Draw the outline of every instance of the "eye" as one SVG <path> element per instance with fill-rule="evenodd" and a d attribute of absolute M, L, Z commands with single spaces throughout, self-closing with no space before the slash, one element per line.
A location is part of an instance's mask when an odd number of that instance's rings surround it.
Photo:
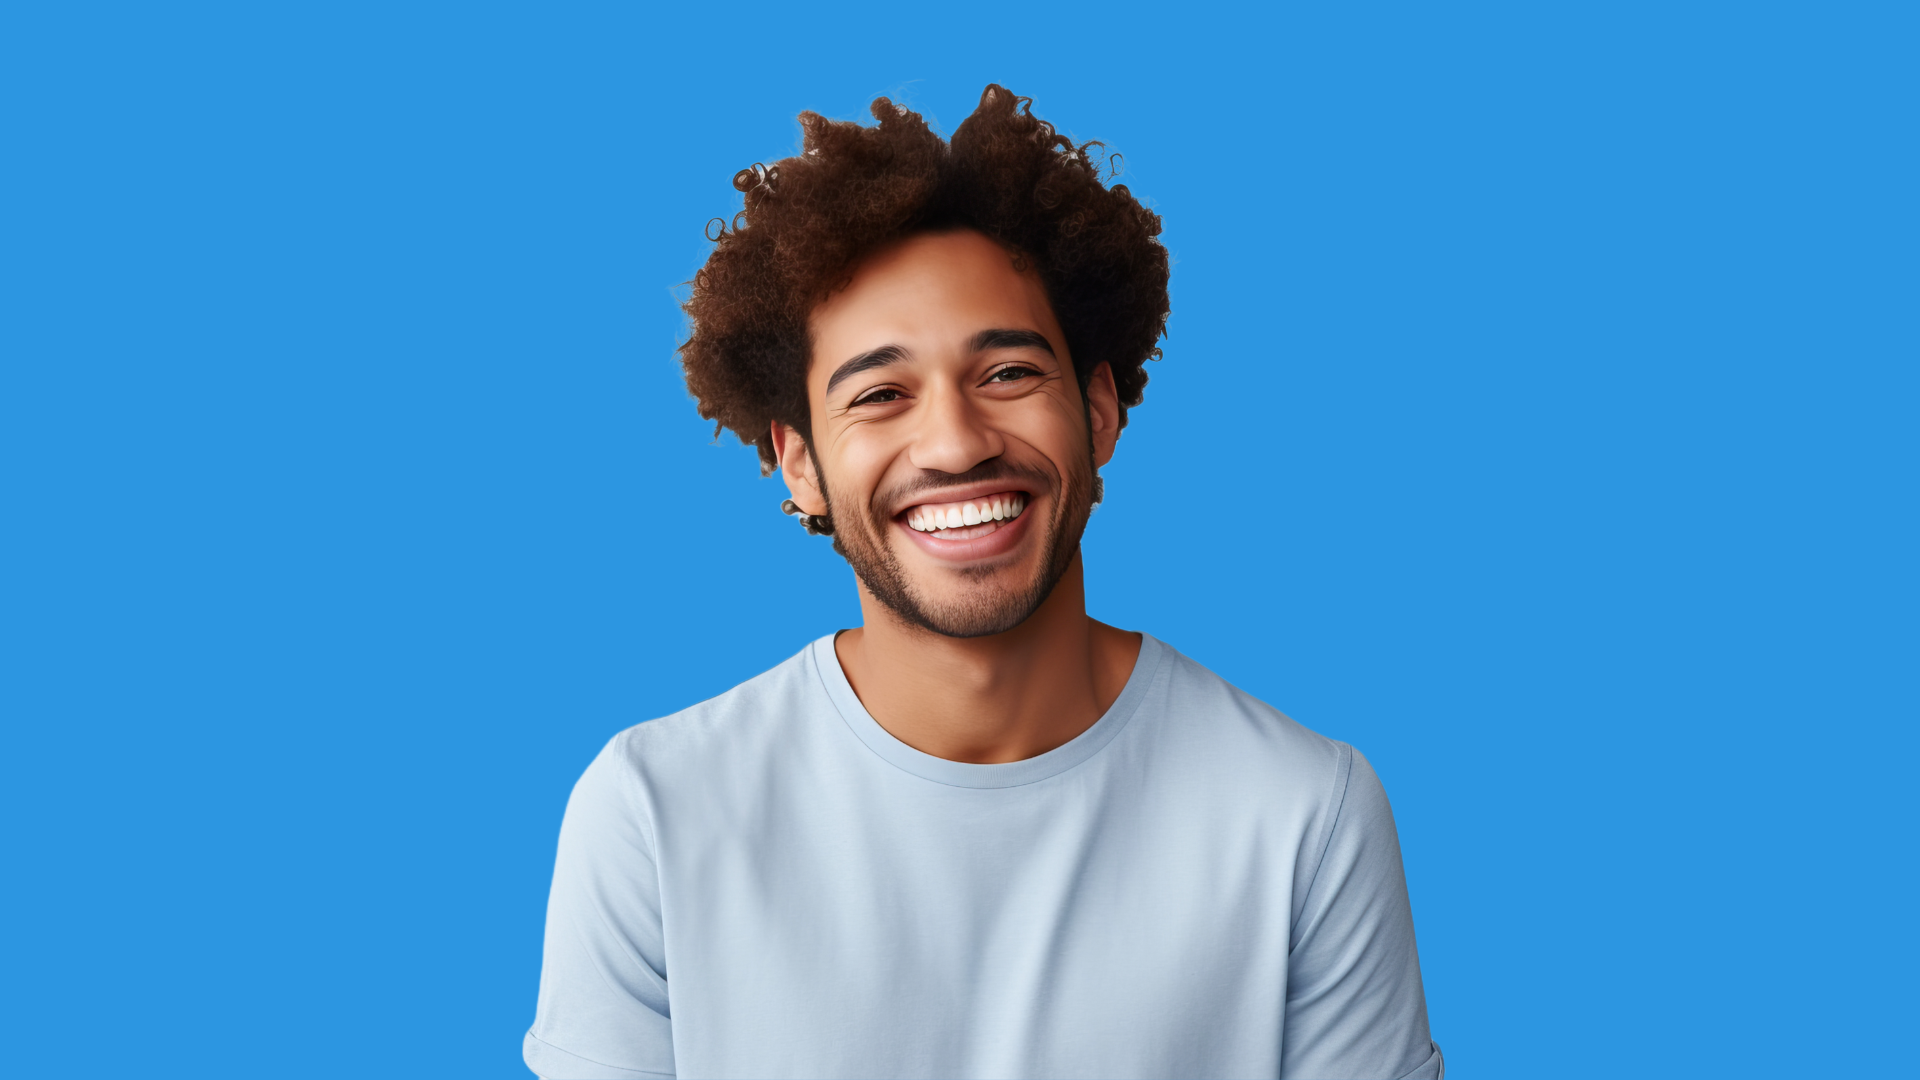
<path fill-rule="evenodd" d="M 889 388 L 882 388 L 873 391 L 853 401 L 851 406 L 891 402 L 900 398 L 900 391 Z"/>
<path fill-rule="evenodd" d="M 1011 366 L 997 371 L 988 377 L 988 382 L 1012 382 L 1041 374 L 1032 368 L 1022 366 Z"/>

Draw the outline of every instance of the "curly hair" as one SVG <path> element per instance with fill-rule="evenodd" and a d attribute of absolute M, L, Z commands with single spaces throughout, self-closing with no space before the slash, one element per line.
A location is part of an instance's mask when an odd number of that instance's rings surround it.
<path fill-rule="evenodd" d="M 716 217 L 707 226 L 715 245 L 684 306 L 693 330 L 678 352 L 700 414 L 758 449 L 764 475 L 777 465 L 770 423 L 781 420 L 812 440 L 806 375 L 811 349 L 807 318 L 815 306 L 848 282 L 858 261 L 873 250 L 912 233 L 973 228 L 1009 249 L 1017 267 L 1032 267 L 1041 280 L 1066 339 L 1083 395 L 1094 366 L 1109 363 L 1121 403 L 1121 422 L 1144 395 L 1146 359 L 1158 359 L 1168 311 L 1168 253 L 1158 240 L 1161 221 L 1122 185 L 1104 185 L 1091 141 L 1078 145 L 1030 113 L 1030 100 L 989 84 L 973 114 L 944 143 L 917 114 L 880 96 L 870 106 L 878 126 L 830 120 L 808 110 L 798 115 L 805 137 L 800 155 L 737 172 L 733 186 L 744 194 L 744 208 L 730 223 Z M 1110 180 L 1118 154 L 1106 159 Z"/>

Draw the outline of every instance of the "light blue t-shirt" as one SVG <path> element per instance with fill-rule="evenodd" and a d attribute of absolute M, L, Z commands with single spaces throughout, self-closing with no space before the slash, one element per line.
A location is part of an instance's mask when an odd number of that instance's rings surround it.
<path fill-rule="evenodd" d="M 1031 759 L 999 764 L 961 763 L 925 754 L 894 738 L 867 713 L 844 675 L 829 634 L 781 665 L 707 702 L 619 733 L 584 772 L 566 809 L 550 901 L 536 1019 L 523 1045 L 527 1065 L 546 1078 L 859 1077 L 1439 1077 L 1442 1061 L 1430 1036 L 1398 841 L 1384 789 L 1360 753 L 1303 727 L 1148 635 L 1120 697 L 1096 723 L 1068 743 Z"/>

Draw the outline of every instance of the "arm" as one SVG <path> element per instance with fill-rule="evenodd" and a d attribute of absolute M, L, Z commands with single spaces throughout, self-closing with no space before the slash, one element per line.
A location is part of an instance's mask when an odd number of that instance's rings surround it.
<path fill-rule="evenodd" d="M 1348 748 L 1352 760 L 1337 799 L 1333 829 L 1291 937 L 1282 1077 L 1372 1077 L 1435 1080 L 1443 1074 L 1439 1048 L 1431 1042 L 1408 897 L 1396 831 L 1385 792 L 1365 757 Z"/>
<path fill-rule="evenodd" d="M 548 911 L 536 1019 L 522 1046 L 525 1062 L 538 1075 L 592 1080 L 647 1080 L 674 1075 L 658 880 L 651 831 L 628 787 L 634 782 L 623 761 L 627 736 L 621 735 L 604 749 L 575 786 L 563 820 Z"/>

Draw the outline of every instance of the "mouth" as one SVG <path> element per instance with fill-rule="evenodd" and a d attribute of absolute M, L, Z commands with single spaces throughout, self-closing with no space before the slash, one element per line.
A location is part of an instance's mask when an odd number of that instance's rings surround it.
<path fill-rule="evenodd" d="M 908 528 L 937 540 L 950 541 L 975 540 L 1007 528 L 1025 512 L 1029 499 L 1027 492 L 1007 491 L 960 501 L 918 504 L 908 508 L 898 517 Z"/>

